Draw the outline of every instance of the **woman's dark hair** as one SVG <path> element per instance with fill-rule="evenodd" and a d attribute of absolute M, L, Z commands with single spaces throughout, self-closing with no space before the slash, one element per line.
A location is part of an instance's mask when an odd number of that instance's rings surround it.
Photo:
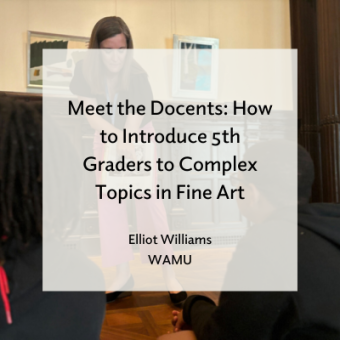
<path fill-rule="evenodd" d="M 0 99 L 0 265 L 5 262 L 7 253 L 7 248 L 13 239 L 17 240 L 18 247 L 22 249 L 29 245 L 32 240 L 41 239 L 42 231 L 42 118 L 41 113 L 36 106 L 30 105 L 22 101 L 16 101 L 13 99 L 2 97 Z"/>
<path fill-rule="evenodd" d="M 98 21 L 95 25 L 92 31 L 90 40 L 89 45 L 89 49 L 100 49 L 100 43 L 105 40 L 109 38 L 113 37 L 119 34 L 124 34 L 127 44 L 127 49 L 133 49 L 133 42 L 131 34 L 129 29 L 126 23 L 120 17 L 114 16 L 109 17 L 105 17 Z"/>
<path fill-rule="evenodd" d="M 114 16 L 109 17 L 105 17 L 99 20 L 95 25 L 92 31 L 89 46 L 89 50 L 94 49 L 100 49 L 100 43 L 105 40 L 122 33 L 125 36 L 127 45 L 127 49 L 132 50 L 133 48 L 133 39 L 127 24 L 120 17 Z M 105 87 L 103 83 L 103 78 L 106 74 L 105 68 L 100 58 L 96 55 L 88 53 L 83 64 L 83 70 L 84 78 L 91 88 L 92 92 L 97 94 L 101 94 L 105 93 Z M 125 62 L 119 76 L 120 77 L 119 84 L 120 88 L 125 91 L 129 90 L 130 74 L 140 74 L 145 72 L 141 66 L 135 61 L 133 59 L 132 52 L 127 53 Z"/>

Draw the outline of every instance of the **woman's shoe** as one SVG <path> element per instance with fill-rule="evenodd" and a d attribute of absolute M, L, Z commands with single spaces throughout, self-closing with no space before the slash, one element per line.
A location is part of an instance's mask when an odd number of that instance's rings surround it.
<path fill-rule="evenodd" d="M 131 289 L 133 288 L 134 284 L 134 280 L 132 275 L 131 275 L 127 282 L 123 285 L 120 291 L 117 291 L 109 293 L 106 294 L 106 303 L 110 303 L 118 299 L 118 298 L 122 298 L 133 295 L 132 294 Z"/>
<path fill-rule="evenodd" d="M 187 298 L 187 293 L 185 291 L 181 291 L 181 292 L 173 294 L 169 292 L 170 299 L 173 304 L 177 306 L 180 306 Z"/>

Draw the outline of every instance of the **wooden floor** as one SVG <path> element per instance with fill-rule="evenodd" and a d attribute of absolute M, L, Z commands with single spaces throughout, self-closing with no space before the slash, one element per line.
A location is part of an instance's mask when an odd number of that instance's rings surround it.
<path fill-rule="evenodd" d="M 121 299 L 107 305 L 106 315 L 101 334 L 100 340 L 153 340 L 162 335 L 172 331 L 171 320 L 172 310 L 179 309 L 172 306 L 169 296 L 167 292 L 133 292 L 132 296 Z M 198 294 L 207 296 L 217 302 L 219 296 L 219 292 L 190 292 L 188 295 Z"/>
<path fill-rule="evenodd" d="M 135 254 L 134 260 L 130 262 L 130 267 L 134 277 L 135 283 L 139 284 L 140 289 L 149 288 L 157 290 L 156 292 L 145 291 L 141 292 L 133 292 L 132 296 L 121 299 L 107 305 L 106 315 L 101 334 L 101 340 L 153 340 L 162 335 L 172 331 L 171 320 L 172 312 L 175 308 L 171 303 L 168 293 L 159 291 L 157 282 L 164 283 L 161 269 L 156 267 L 148 268 L 148 277 L 146 277 L 144 268 L 140 264 L 140 259 L 139 254 Z M 202 256 L 213 264 L 205 274 L 206 275 L 213 278 L 218 283 L 221 278 L 215 275 L 220 275 L 214 266 L 225 267 L 230 260 L 234 251 L 233 247 L 225 249 L 217 249 L 202 251 L 195 256 Z M 108 286 L 114 279 L 115 272 L 113 268 L 102 268 L 103 273 Z M 219 296 L 219 292 L 188 292 L 188 295 L 198 294 L 207 296 L 217 303 Z M 178 266 L 176 274 L 180 282 L 185 279 L 188 274 L 185 266 Z M 193 270 L 189 274 L 193 275 L 197 272 L 198 277 L 202 279 L 202 271 L 199 267 L 197 271 Z M 100 257 L 95 257 L 91 259 L 101 268 L 101 261 Z M 154 286 L 150 285 L 150 277 L 152 277 Z M 192 281 L 191 287 L 195 285 L 195 281 Z"/>

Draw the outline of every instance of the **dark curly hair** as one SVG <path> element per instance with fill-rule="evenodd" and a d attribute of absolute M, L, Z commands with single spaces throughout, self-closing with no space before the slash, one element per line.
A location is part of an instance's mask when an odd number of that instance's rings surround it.
<path fill-rule="evenodd" d="M 42 117 L 41 110 L 35 105 L 0 96 L 0 266 L 5 262 L 7 253 L 7 247 L 14 238 L 16 240 L 19 248 L 24 249 L 29 245 L 32 240 L 41 240 L 42 230 Z"/>

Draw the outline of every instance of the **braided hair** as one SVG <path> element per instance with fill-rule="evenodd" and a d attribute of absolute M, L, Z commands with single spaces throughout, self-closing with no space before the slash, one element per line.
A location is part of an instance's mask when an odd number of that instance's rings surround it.
<path fill-rule="evenodd" d="M 29 245 L 32 240 L 41 240 L 42 230 L 42 118 L 41 111 L 37 106 L 1 96 L 0 101 L 0 266 L 4 263 L 7 258 L 7 249 L 12 240 L 16 240 L 19 248 L 23 250 Z"/>

